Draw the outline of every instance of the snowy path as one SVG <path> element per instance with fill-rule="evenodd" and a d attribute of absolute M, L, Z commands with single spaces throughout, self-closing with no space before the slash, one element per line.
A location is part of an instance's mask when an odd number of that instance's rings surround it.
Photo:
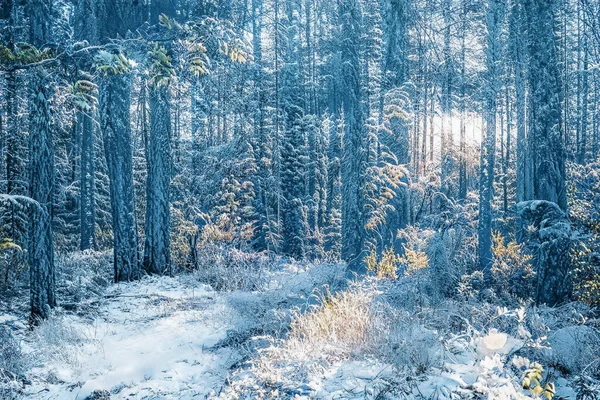
<path fill-rule="evenodd" d="M 138 282 L 113 285 L 101 297 L 91 298 L 80 317 L 63 311 L 39 327 L 25 341 L 23 349 L 43 366 L 30 370 L 31 384 L 25 388 L 25 399 L 83 400 L 95 391 L 108 391 L 113 399 L 214 399 L 234 393 L 244 393 L 247 388 L 262 388 L 253 371 L 240 362 L 260 348 L 268 328 L 279 332 L 278 322 L 288 325 L 290 310 L 308 304 L 314 289 L 335 283 L 344 273 L 343 266 L 319 265 L 305 270 L 288 267 L 270 275 L 269 283 L 259 292 L 217 292 L 188 275 L 177 278 L 147 277 Z M 398 389 L 398 398 L 467 398 L 474 393 L 488 393 L 497 399 L 522 398 L 519 377 L 510 372 L 501 355 L 510 353 L 522 344 L 507 335 L 492 333 L 471 339 L 466 335 L 458 335 L 444 345 L 436 331 L 426 329 L 415 320 L 414 330 L 402 329 L 404 352 L 410 352 L 411 359 L 429 360 L 426 374 L 409 379 L 411 368 L 397 370 L 390 364 L 367 357 L 322 364 L 308 370 L 293 361 L 279 372 L 266 370 L 270 373 L 285 373 L 279 380 L 282 398 L 333 400 L 375 398 L 380 393 Z M 564 398 L 576 398 L 568 381 L 553 377 L 558 394 Z M 243 339 L 258 333 L 257 337 L 239 346 L 227 347 L 225 339 Z M 303 374 L 295 374 L 287 367 L 299 367 Z"/>
<path fill-rule="evenodd" d="M 57 360 L 43 367 L 57 377 L 54 384 L 35 384 L 27 390 L 31 399 L 85 399 L 93 390 L 109 390 L 112 394 L 112 398 L 169 399 L 205 398 L 219 391 L 226 377 L 229 366 L 236 361 L 236 356 L 231 349 L 208 350 L 226 336 L 227 330 L 233 328 L 237 320 L 235 311 L 231 310 L 214 291 L 200 284 L 189 286 L 173 278 L 148 278 L 139 283 L 120 284 L 111 288 L 105 296 L 105 303 L 100 306 L 98 317 L 91 321 L 69 316 L 69 326 L 86 337 L 74 350 L 77 356 L 68 363 Z"/>

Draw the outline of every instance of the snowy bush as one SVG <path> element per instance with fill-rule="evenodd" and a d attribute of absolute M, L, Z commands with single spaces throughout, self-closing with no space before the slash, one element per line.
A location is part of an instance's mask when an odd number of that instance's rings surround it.
<path fill-rule="evenodd" d="M 443 367 L 443 346 L 439 336 L 435 331 L 428 329 L 417 321 L 410 318 L 395 318 L 387 320 L 386 328 L 378 332 L 380 335 L 379 340 L 376 341 L 379 358 L 394 365 L 398 368 L 404 367 L 410 369 L 414 375 L 422 375 L 429 372 L 433 367 Z"/>
<path fill-rule="evenodd" d="M 11 280 L 22 278 L 26 269 L 25 255 L 21 247 L 9 238 L 2 238 L 0 241 L 0 285 L 8 285 Z"/>
<path fill-rule="evenodd" d="M 112 282 L 113 270 L 112 262 L 113 258 L 112 250 L 101 252 L 88 250 L 81 252 L 74 252 L 61 255 L 57 258 L 57 267 L 58 275 L 57 277 L 58 287 L 61 292 L 62 302 L 63 306 L 78 305 L 82 301 L 92 296 L 102 293 L 107 286 Z"/>
<path fill-rule="evenodd" d="M 569 205 L 569 218 L 578 232 L 571 256 L 575 270 L 573 278 L 573 286 L 575 298 L 588 304 L 594 306 L 600 305 L 600 254 L 597 249 L 600 245 L 600 163 L 594 162 L 582 165 L 571 163 L 568 170 L 570 184 L 568 193 Z"/>
<path fill-rule="evenodd" d="M 21 376 L 28 370 L 27 360 L 22 351 L 20 343 L 14 337 L 9 329 L 0 324 L 0 398 L 9 400 L 21 398 L 20 394 L 23 384 Z"/>
<path fill-rule="evenodd" d="M 493 257 L 492 274 L 496 291 L 499 294 L 516 296 L 522 298 L 528 298 L 532 296 L 533 292 L 533 279 L 535 274 L 531 262 L 533 257 L 526 253 L 523 246 L 514 241 L 508 241 L 498 232 L 493 234 L 493 242 L 492 249 Z"/>
<path fill-rule="evenodd" d="M 551 349 L 548 353 L 549 361 L 554 363 L 561 368 L 573 373 L 579 373 L 600 371 L 600 334 L 597 329 L 587 326 L 570 326 L 550 333 L 548 339 Z"/>
<path fill-rule="evenodd" d="M 6 327 L 0 325 L 0 369 L 16 374 L 19 374 L 23 372 L 24 368 L 20 344 L 13 336 L 10 330 Z"/>
<path fill-rule="evenodd" d="M 84 338 L 81 334 L 72 324 L 71 320 L 66 317 L 55 317 L 41 322 L 35 329 L 33 333 L 33 353 L 37 361 L 45 365 L 50 364 L 74 367 L 76 368 L 80 363 L 80 346 L 84 343 Z"/>
<path fill-rule="evenodd" d="M 207 243 L 199 247 L 198 252 L 198 266 L 194 273 L 195 273 L 201 282 L 211 285 L 215 290 L 222 291 L 245 290 L 250 291 L 262 289 L 268 281 L 268 277 L 266 272 L 273 269 L 275 264 L 275 259 L 270 255 L 266 253 L 249 253 L 229 247 L 211 243 Z"/>

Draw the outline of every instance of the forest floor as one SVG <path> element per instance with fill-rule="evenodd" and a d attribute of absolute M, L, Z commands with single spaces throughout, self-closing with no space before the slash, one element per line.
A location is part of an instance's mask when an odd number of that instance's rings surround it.
<path fill-rule="evenodd" d="M 472 327 L 454 336 L 444 331 L 450 323 L 450 313 L 462 314 L 459 308 L 450 312 L 440 309 L 431 314 L 421 309 L 419 317 L 403 312 L 406 318 L 391 321 L 395 331 L 380 327 L 383 321 L 375 318 L 368 322 L 385 330 L 385 337 L 368 351 L 352 348 L 344 357 L 323 357 L 333 348 L 345 345 L 331 343 L 333 335 L 318 343 L 301 342 L 294 351 L 285 338 L 294 317 L 314 309 L 319 295 L 343 281 L 344 266 L 332 264 L 311 266 L 285 264 L 270 272 L 262 290 L 218 292 L 200 282 L 193 273 L 173 277 L 146 277 L 137 282 L 112 284 L 81 297 L 75 306 L 66 301 L 49 320 L 32 330 L 27 327 L 24 298 L 19 312 L 6 312 L 8 304 L 0 302 L 0 326 L 8 327 L 21 342 L 19 356 L 26 369 L 13 398 L 40 399 L 119 399 L 232 399 L 236 398 L 333 399 L 470 399 L 485 393 L 490 399 L 529 398 L 520 396 L 520 374 L 507 360 L 526 346 L 516 332 L 524 327 L 523 318 L 506 309 L 497 315 L 481 310 L 488 322 L 506 319 L 507 331 L 513 319 L 521 321 L 512 335 L 499 333 L 494 329 L 476 330 Z M 557 372 L 544 378 L 556 383 L 556 398 L 576 399 L 571 381 Z M 540 310 L 535 318 L 553 321 L 557 329 L 566 326 L 566 322 L 557 323 L 556 314 Z M 329 322 L 346 326 L 351 331 L 351 320 Z M 376 349 L 383 348 L 395 357 L 382 356 Z M 564 308 L 559 315 L 568 314 Z"/>
<path fill-rule="evenodd" d="M 71 348 L 59 350 L 64 356 L 53 357 L 50 353 L 49 362 L 33 371 L 39 378 L 27 390 L 27 396 L 33 399 L 84 399 L 95 390 L 107 390 L 121 398 L 140 398 L 172 395 L 176 398 L 189 398 L 199 395 L 207 396 L 218 391 L 227 375 L 228 367 L 240 356 L 228 348 L 212 350 L 213 346 L 226 336 L 228 330 L 241 323 L 239 316 L 225 301 L 206 286 L 189 284 L 173 278 L 145 278 L 139 282 L 114 285 L 102 297 L 94 318 L 73 316 L 66 316 L 58 320 L 62 327 L 48 327 L 56 332 L 66 329 L 65 336 L 73 336 L 75 340 L 66 341 Z"/>
<path fill-rule="evenodd" d="M 99 293 L 90 295 L 78 303 L 75 310 L 59 307 L 52 318 L 30 332 L 22 306 L 19 312 L 0 312 L 0 323 L 10 328 L 20 340 L 23 362 L 28 365 L 26 384 L 19 390 L 25 399 L 85 399 L 95 392 L 108 391 L 112 398 L 143 399 L 182 399 L 219 397 L 232 370 L 241 365 L 253 355 L 247 344 L 267 330 L 271 333 L 278 329 L 286 329 L 292 309 L 310 304 L 312 291 L 334 283 L 343 275 L 343 266 L 330 265 L 309 269 L 300 269 L 295 265 L 286 265 L 281 271 L 272 273 L 266 290 L 251 292 L 216 292 L 210 286 L 200 283 L 192 273 L 174 277 L 145 277 L 141 281 L 111 285 Z"/>

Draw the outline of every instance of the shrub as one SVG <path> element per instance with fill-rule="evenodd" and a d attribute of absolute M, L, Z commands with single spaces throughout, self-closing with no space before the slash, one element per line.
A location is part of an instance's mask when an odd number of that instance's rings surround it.
<path fill-rule="evenodd" d="M 510 241 L 506 244 L 505 238 L 497 231 L 493 236 L 492 252 L 493 256 L 492 275 L 497 293 L 507 293 L 522 298 L 530 297 L 533 292 L 533 278 L 535 274 L 531 263 L 532 256 L 526 253 L 523 246 L 514 241 Z"/>
<path fill-rule="evenodd" d="M 328 290 L 319 296 L 319 304 L 307 313 L 296 315 L 291 324 L 290 332 L 286 342 L 286 351 L 295 356 L 310 356 L 319 355 L 326 358 L 341 359 L 347 358 L 352 352 L 359 351 L 367 344 L 369 330 L 372 325 L 373 316 L 371 307 L 373 299 L 378 292 L 372 288 L 356 284 L 348 290 L 332 295 Z"/>
<path fill-rule="evenodd" d="M 574 294 L 576 299 L 591 306 L 596 307 L 600 305 L 600 254 L 593 250 L 595 243 L 587 243 L 581 242 L 572 247 L 572 258 L 574 262 L 574 277 L 573 281 L 574 285 Z"/>
<path fill-rule="evenodd" d="M 264 288 L 268 280 L 267 271 L 272 270 L 277 261 L 277 259 L 267 253 L 249 253 L 225 246 L 212 243 L 207 243 L 199 247 L 198 252 L 198 264 L 197 268 L 194 272 L 201 282 L 211 285 L 215 290 L 222 291 L 244 290 L 249 291 L 260 290 Z"/>
<path fill-rule="evenodd" d="M 0 325 L 0 399 L 12 400 L 21 398 L 21 391 L 23 387 L 23 375 L 28 369 L 28 358 L 22 353 L 20 342 L 14 337 L 9 328 Z"/>
<path fill-rule="evenodd" d="M 373 248 L 365 258 L 365 262 L 368 270 L 373 272 L 381 279 L 398 279 L 397 271 L 400 258 L 397 256 L 392 248 L 386 248 L 383 252 L 379 260 L 376 252 Z"/>
<path fill-rule="evenodd" d="M 113 280 L 113 266 L 112 262 L 113 256 L 112 251 L 99 252 L 90 250 L 82 251 L 59 255 L 57 259 L 57 270 L 58 274 L 57 281 L 59 285 L 58 289 L 61 293 L 62 301 L 62 306 L 69 306 L 80 307 L 83 300 L 102 293 L 105 289 Z"/>
<path fill-rule="evenodd" d="M 26 368 L 23 363 L 24 360 L 20 344 L 14 337 L 8 328 L 0 325 L 0 370 L 5 374 L 18 375 L 24 373 Z"/>
<path fill-rule="evenodd" d="M 20 246 L 11 239 L 9 238 L 2 238 L 0 241 L 0 284 L 8 285 L 11 280 L 11 276 L 19 279 L 26 269 L 24 253 Z"/>

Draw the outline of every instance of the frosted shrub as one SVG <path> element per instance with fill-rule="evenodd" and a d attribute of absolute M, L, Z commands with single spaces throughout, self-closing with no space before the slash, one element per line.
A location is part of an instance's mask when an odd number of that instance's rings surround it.
<path fill-rule="evenodd" d="M 429 244 L 427 248 L 427 253 L 432 270 L 431 271 L 434 289 L 434 293 L 437 297 L 437 300 L 452 295 L 466 269 L 465 263 L 459 257 L 459 253 L 467 251 L 466 248 L 470 243 L 466 240 L 465 231 L 462 227 L 443 229 L 436 232 L 434 236 L 429 240 Z"/>
<path fill-rule="evenodd" d="M 523 298 L 531 296 L 533 292 L 533 282 L 534 272 L 531 264 L 532 256 L 526 253 L 523 245 L 520 245 L 513 241 L 506 242 L 505 238 L 498 232 L 493 234 L 493 242 L 492 249 L 493 257 L 492 274 L 497 293 L 500 294 L 508 294 Z"/>
<path fill-rule="evenodd" d="M 8 329 L 0 325 L 0 399 L 15 399 L 20 398 L 19 392 L 22 387 L 22 383 L 20 377 L 28 368 L 27 364 L 27 360 L 22 353 L 20 343 L 16 340 Z"/>
<path fill-rule="evenodd" d="M 398 236 L 403 242 L 404 255 L 400 258 L 401 263 L 405 268 L 405 274 L 410 275 L 429 266 L 429 257 L 427 254 L 427 249 L 429 246 L 431 240 L 436 233 L 432 230 L 428 229 L 422 230 L 417 227 L 410 226 L 398 232 Z"/>
<path fill-rule="evenodd" d="M 112 282 L 113 272 L 113 268 L 112 264 L 113 256 L 112 250 L 101 252 L 87 250 L 82 252 L 81 251 L 60 255 L 57 260 L 57 270 L 59 275 L 56 279 L 60 286 L 59 289 L 75 302 L 79 302 L 84 299 L 93 295 L 98 295 Z"/>
<path fill-rule="evenodd" d="M 377 357 L 399 368 L 407 367 L 417 375 L 423 374 L 435 367 L 441 367 L 443 363 L 443 347 L 438 334 L 422 325 L 409 314 L 397 312 L 386 313 L 385 317 L 378 319 L 381 328 L 373 332 L 375 336 L 373 341 Z"/>
<path fill-rule="evenodd" d="M 0 238 L 0 285 L 8 285 L 11 280 L 17 280 L 25 275 L 26 266 L 24 254 L 22 248 L 9 238 Z"/>
<path fill-rule="evenodd" d="M 14 373 L 18 373 L 22 372 L 20 363 L 21 357 L 21 350 L 19 344 L 8 329 L 1 325 L 0 326 L 0 367 L 1 369 L 10 371 Z"/>
<path fill-rule="evenodd" d="M 356 285 L 347 290 L 333 295 L 328 291 L 320 296 L 319 304 L 310 311 L 304 314 L 297 314 L 292 322 L 289 336 L 286 342 L 286 348 L 291 354 L 302 355 L 313 355 L 318 354 L 326 358 L 347 358 L 351 352 L 360 350 L 367 342 L 369 329 L 372 324 L 373 315 L 371 306 L 373 299 L 378 292 L 372 287 Z"/>
<path fill-rule="evenodd" d="M 379 260 L 375 249 L 372 249 L 365 258 L 365 262 L 368 270 L 374 272 L 379 279 L 397 279 L 398 277 L 397 273 L 398 265 L 401 260 L 395 253 L 392 248 L 386 248 L 383 252 Z"/>
<path fill-rule="evenodd" d="M 215 290 L 222 291 L 245 290 L 249 291 L 260 290 L 264 288 L 267 282 L 267 271 L 274 268 L 275 260 L 271 256 L 265 253 L 249 253 L 233 248 L 211 243 L 208 243 L 199 247 L 198 252 L 198 266 L 195 272 L 199 280 L 212 286 Z"/>
<path fill-rule="evenodd" d="M 479 293 L 485 286 L 485 279 L 482 271 L 475 271 L 471 274 L 464 274 L 459 282 L 457 287 L 457 291 L 458 295 L 462 298 L 469 299 L 478 297 Z"/>
<path fill-rule="evenodd" d="M 51 318 L 41 322 L 34 332 L 34 347 L 37 358 L 45 363 L 51 361 L 64 365 L 76 366 L 80 364 L 79 354 L 80 354 L 79 348 L 82 344 L 84 339 L 72 324 L 71 322 L 64 318 Z"/>

